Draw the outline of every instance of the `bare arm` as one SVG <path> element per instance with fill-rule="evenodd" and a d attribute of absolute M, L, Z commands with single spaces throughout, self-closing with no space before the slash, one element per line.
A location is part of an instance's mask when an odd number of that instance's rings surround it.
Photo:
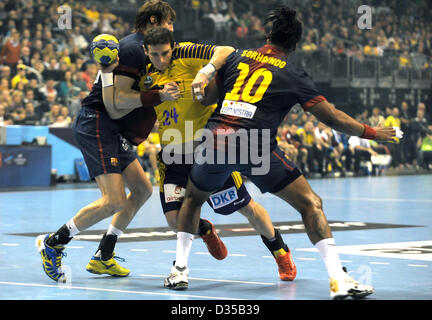
<path fill-rule="evenodd" d="M 192 91 L 192 95 L 196 98 L 201 101 L 205 94 L 204 87 L 214 78 L 216 71 L 220 69 L 225 63 L 228 56 L 236 50 L 232 47 L 226 46 L 217 46 L 214 51 L 214 53 L 210 60 L 208 64 L 198 72 L 196 76 L 191 85 Z"/>
<path fill-rule="evenodd" d="M 336 109 L 333 105 L 326 101 L 323 101 L 316 104 L 308 110 L 310 112 L 326 125 L 336 130 L 349 135 L 354 136 L 365 137 L 364 134 L 366 133 L 367 127 L 340 110 Z M 396 136 L 396 131 L 392 128 L 375 127 L 377 128 L 372 129 L 376 132 L 376 136 L 374 140 L 381 141 L 393 141 L 392 138 Z"/>
<path fill-rule="evenodd" d="M 180 95 L 180 91 L 177 84 L 175 82 L 169 83 L 161 90 L 151 90 L 143 92 L 138 92 L 132 89 L 135 82 L 133 78 L 121 75 L 117 75 L 113 82 L 112 77 L 113 77 L 112 72 L 118 63 L 106 67 L 101 67 L 102 77 L 107 77 L 102 79 L 108 79 L 104 85 L 104 80 L 103 80 L 102 91 L 103 102 L 108 113 L 112 119 L 118 119 L 126 115 L 136 108 L 143 107 L 152 107 L 166 100 L 173 100 L 178 99 Z"/>

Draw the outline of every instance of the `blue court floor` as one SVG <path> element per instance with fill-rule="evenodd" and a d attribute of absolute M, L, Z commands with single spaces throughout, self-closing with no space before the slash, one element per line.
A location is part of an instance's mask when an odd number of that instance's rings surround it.
<path fill-rule="evenodd" d="M 112 299 L 139 300 L 233 300 L 240 299 L 263 300 L 329 300 L 327 273 L 318 253 L 309 241 L 298 214 L 290 207 L 272 195 L 262 195 L 252 184 L 246 184 L 255 200 L 265 207 L 291 249 L 298 269 L 297 278 L 292 282 L 283 282 L 278 279 L 276 264 L 259 237 L 251 231 L 246 219 L 238 213 L 228 216 L 215 215 L 206 204 L 201 214 L 215 224 L 228 248 L 230 254 L 224 261 L 217 261 L 209 255 L 201 239 L 195 238 L 190 257 L 190 278 L 189 289 L 185 291 L 171 291 L 163 288 L 163 278 L 169 274 L 176 248 L 175 234 L 168 229 L 161 211 L 157 187 L 150 199 L 141 209 L 131 224 L 128 232 L 121 237 L 116 247 L 116 255 L 125 258 L 124 266 L 132 270 L 128 278 L 115 278 L 87 273 L 85 267 L 97 248 L 100 237 L 109 225 L 109 220 L 102 221 L 69 243 L 63 263 L 69 278 L 68 283 L 60 285 L 48 278 L 42 270 L 41 259 L 35 248 L 35 235 L 55 231 L 66 222 L 82 207 L 99 198 L 99 190 L 92 184 L 73 187 L 59 186 L 51 189 L 25 191 L 12 190 L 0 192 L 0 300 L 108 300 Z M 333 231 L 343 264 L 355 279 L 375 286 L 375 292 L 369 299 L 385 300 L 394 299 L 419 300 L 432 299 L 432 175 L 420 176 L 376 177 L 310 180 L 311 187 L 323 198 L 325 212 Z"/>

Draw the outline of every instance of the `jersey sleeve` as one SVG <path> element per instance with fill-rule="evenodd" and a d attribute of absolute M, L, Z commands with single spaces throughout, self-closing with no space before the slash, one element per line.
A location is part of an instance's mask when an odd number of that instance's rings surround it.
<path fill-rule="evenodd" d="M 297 84 L 296 89 L 298 103 L 302 106 L 305 111 L 309 109 L 319 102 L 326 101 L 326 99 L 320 91 L 316 87 L 314 83 L 307 74 L 307 73 L 303 71 L 299 73 L 295 82 Z"/>
<path fill-rule="evenodd" d="M 115 69 L 114 73 L 117 75 L 122 75 L 130 77 L 139 81 L 140 77 L 140 70 L 144 68 L 144 61 L 146 60 L 146 56 L 142 47 L 139 43 L 130 43 L 125 46 L 120 48 L 119 55 L 119 66 Z"/>
<path fill-rule="evenodd" d="M 180 45 L 174 50 L 173 57 L 175 59 L 181 59 L 186 65 L 193 66 L 201 66 L 208 63 L 213 55 L 215 50 L 216 46 L 212 45 L 208 45 L 191 43 L 185 43 L 187 44 Z"/>

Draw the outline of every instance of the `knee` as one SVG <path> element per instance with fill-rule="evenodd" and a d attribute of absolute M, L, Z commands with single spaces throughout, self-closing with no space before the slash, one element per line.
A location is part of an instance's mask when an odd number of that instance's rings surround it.
<path fill-rule="evenodd" d="M 126 194 L 122 194 L 115 197 L 107 198 L 104 199 L 104 207 L 106 208 L 107 216 L 110 216 L 122 210 L 126 205 Z"/>
<path fill-rule="evenodd" d="M 149 183 L 142 183 L 135 186 L 134 187 L 131 191 L 131 195 L 135 200 L 136 203 L 140 206 L 144 204 L 151 196 L 153 191 L 153 186 Z"/>
<path fill-rule="evenodd" d="M 321 198 L 316 194 L 313 192 L 303 198 L 303 207 L 302 214 L 307 213 L 312 213 L 321 212 L 323 203 Z"/>

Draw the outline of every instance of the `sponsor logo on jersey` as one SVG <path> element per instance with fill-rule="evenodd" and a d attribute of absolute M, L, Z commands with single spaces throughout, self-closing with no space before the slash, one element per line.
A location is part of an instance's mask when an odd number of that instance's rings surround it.
<path fill-rule="evenodd" d="M 222 104 L 221 110 L 220 113 L 226 115 L 235 116 L 243 118 L 252 119 L 254 115 L 256 110 L 256 106 L 253 105 L 245 102 L 240 102 L 228 100 L 224 100 Z"/>
<path fill-rule="evenodd" d="M 182 202 L 184 198 L 186 189 L 182 187 L 174 184 L 164 184 L 164 191 L 165 201 L 166 203 L 173 202 Z"/>
<path fill-rule="evenodd" d="M 214 209 L 217 209 L 227 205 L 233 202 L 238 199 L 237 189 L 234 186 L 230 188 L 211 195 L 210 200 Z"/>

